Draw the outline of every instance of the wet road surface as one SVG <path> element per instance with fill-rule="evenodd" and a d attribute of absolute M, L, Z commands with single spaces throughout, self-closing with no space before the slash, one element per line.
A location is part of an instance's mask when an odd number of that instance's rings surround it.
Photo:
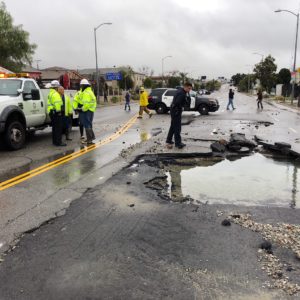
<path fill-rule="evenodd" d="M 220 225 L 223 218 L 232 211 L 252 213 L 258 221 L 271 223 L 282 222 L 298 223 L 300 210 L 290 208 L 246 207 L 242 205 L 222 204 L 203 205 L 197 208 L 193 204 L 172 202 L 161 199 L 155 190 L 148 189 L 144 183 L 158 175 L 160 170 L 142 163 L 143 155 L 130 168 L 125 167 L 138 155 L 177 152 L 164 148 L 164 140 L 170 121 L 169 117 L 160 115 L 138 121 L 119 139 L 64 165 L 51 170 L 40 177 L 35 177 L 15 187 L 0 192 L 1 217 L 1 243 L 3 248 L 23 231 L 38 227 L 24 236 L 16 248 L 5 256 L 0 268 L 0 279 L 3 284 L 0 290 L 0 298 L 7 299 L 95 299 L 103 298 L 124 299 L 156 299 L 160 298 L 183 299 L 215 299 L 238 298 L 286 299 L 286 294 L 280 290 L 263 289 L 263 284 L 268 278 L 257 261 L 256 252 L 262 237 L 254 232 L 242 231 L 236 225 L 227 228 Z M 228 137 L 231 132 L 241 131 L 250 137 L 257 135 L 273 140 L 291 142 L 294 147 L 298 147 L 297 142 L 299 116 L 293 111 L 283 110 L 276 106 L 265 104 L 265 111 L 256 111 L 256 103 L 254 98 L 238 94 L 235 99 L 237 110 L 233 112 L 224 110 L 227 103 L 227 89 L 215 94 L 219 98 L 222 108 L 219 112 L 206 116 L 200 116 L 196 113 L 184 113 L 184 120 L 192 119 L 191 124 L 183 126 L 182 136 L 188 147 L 179 153 L 210 152 L 210 141 Z M 120 150 L 142 141 L 118 157 Z M 41 223 L 56 215 L 61 216 L 40 227 Z M 282 257 L 287 260 L 287 253 L 281 253 Z M 163 133 L 156 136 L 155 131 Z M 271 122 L 275 124 L 266 126 Z"/>

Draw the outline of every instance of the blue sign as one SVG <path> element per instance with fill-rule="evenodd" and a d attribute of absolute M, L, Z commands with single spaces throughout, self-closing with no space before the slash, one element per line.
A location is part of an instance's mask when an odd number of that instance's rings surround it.
<path fill-rule="evenodd" d="M 120 72 L 116 73 L 107 73 L 105 74 L 106 78 L 106 80 L 110 81 L 115 80 L 120 80 L 118 81 L 122 80 L 122 73 Z"/>

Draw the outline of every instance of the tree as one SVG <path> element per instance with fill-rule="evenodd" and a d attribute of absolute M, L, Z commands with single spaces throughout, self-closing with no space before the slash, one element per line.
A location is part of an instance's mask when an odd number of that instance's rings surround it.
<path fill-rule="evenodd" d="M 188 73 L 183 72 L 179 72 L 179 76 L 181 77 L 182 83 L 183 85 L 187 79 L 187 75 Z"/>
<path fill-rule="evenodd" d="M 205 86 L 207 90 L 213 92 L 211 91 L 219 90 L 221 86 L 221 83 L 220 82 L 215 80 L 210 80 L 212 81 L 207 81 Z"/>
<path fill-rule="evenodd" d="M 145 77 L 144 83 L 143 83 L 145 88 L 152 88 L 153 86 L 153 82 L 151 78 L 147 77 L 146 79 Z"/>
<path fill-rule="evenodd" d="M 193 89 L 196 91 L 200 90 L 200 83 L 195 82 L 194 85 Z"/>
<path fill-rule="evenodd" d="M 179 78 L 181 77 L 172 76 L 168 78 L 168 87 L 173 88 L 177 87 L 175 86 L 180 86 L 181 79 Z"/>
<path fill-rule="evenodd" d="M 254 80 L 254 76 L 251 74 L 246 75 L 242 80 L 241 79 L 238 85 L 238 87 L 239 91 L 244 92 L 249 92 L 249 89 L 251 89 L 252 83 Z"/>
<path fill-rule="evenodd" d="M 29 44 L 29 33 L 23 30 L 21 25 L 17 26 L 13 25 L 13 20 L 10 14 L 7 12 L 5 4 L 1 1 L 0 6 L 0 65 L 5 68 L 9 69 L 16 72 L 21 71 L 22 67 L 26 64 L 31 64 L 33 55 L 36 48 L 36 44 Z"/>
<path fill-rule="evenodd" d="M 163 86 L 162 81 L 157 81 L 159 82 L 153 82 L 153 84 L 152 88 L 162 88 Z"/>
<path fill-rule="evenodd" d="M 118 81 L 118 84 L 119 88 L 123 89 L 124 90 L 132 89 L 134 85 L 134 83 L 130 75 L 130 73 L 128 73 L 124 70 L 121 70 L 120 72 L 122 76 L 122 79 Z"/>
<path fill-rule="evenodd" d="M 232 81 L 234 86 L 238 86 L 241 80 L 245 78 L 246 76 L 246 74 L 242 74 L 238 73 L 236 74 L 231 77 L 231 81 Z"/>
<path fill-rule="evenodd" d="M 153 76 L 154 72 L 154 70 L 149 67 L 150 66 L 144 65 L 143 66 L 139 68 L 139 72 L 147 76 L 148 77 L 149 77 Z"/>
<path fill-rule="evenodd" d="M 290 83 L 291 79 L 291 73 L 288 69 L 284 68 L 283 68 L 279 71 L 278 76 L 278 83 L 286 85 Z"/>
<path fill-rule="evenodd" d="M 275 59 L 270 55 L 268 55 L 264 60 L 257 64 L 255 66 L 254 70 L 256 78 L 258 78 L 263 89 L 264 89 L 268 92 L 270 92 L 272 87 L 276 84 L 276 73 L 277 66 L 275 63 Z"/>

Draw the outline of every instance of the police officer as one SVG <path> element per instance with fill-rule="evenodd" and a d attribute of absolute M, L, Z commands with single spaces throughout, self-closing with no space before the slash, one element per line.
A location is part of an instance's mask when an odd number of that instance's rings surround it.
<path fill-rule="evenodd" d="M 60 85 L 58 81 L 54 79 L 51 83 L 51 87 L 48 96 L 47 110 L 49 115 L 51 119 L 52 129 L 52 141 L 55 146 L 66 146 L 66 144 L 62 142 L 62 126 L 63 128 L 62 119 L 62 113 L 61 111 L 63 104 L 62 98 L 58 92 L 58 89 Z"/>
<path fill-rule="evenodd" d="M 86 133 L 86 141 L 87 145 L 88 145 L 92 144 L 95 137 L 92 126 L 93 119 L 95 110 L 96 110 L 96 98 L 93 91 L 92 92 L 91 86 L 87 79 L 82 79 L 80 83 L 81 91 L 80 97 L 80 101 L 82 104 L 83 119 L 85 131 Z"/>
<path fill-rule="evenodd" d="M 185 105 L 187 101 L 187 97 L 192 88 L 192 84 L 188 82 L 184 84 L 184 87 L 179 89 L 176 93 L 173 99 L 170 110 L 171 118 L 171 123 L 166 142 L 168 148 L 172 148 L 172 146 L 174 143 L 172 140 L 174 135 L 175 142 L 175 146 L 179 149 L 181 149 L 186 146 L 181 140 L 181 122 L 182 112 Z"/>

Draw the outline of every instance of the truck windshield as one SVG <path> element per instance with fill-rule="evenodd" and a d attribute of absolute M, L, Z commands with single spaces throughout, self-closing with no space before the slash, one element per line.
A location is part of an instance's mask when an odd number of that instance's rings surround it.
<path fill-rule="evenodd" d="M 3 79 L 1 79 L 0 82 L 0 96 L 4 95 L 9 96 L 16 96 L 18 95 L 18 91 L 17 90 L 21 88 L 22 82 L 21 80 Z"/>

